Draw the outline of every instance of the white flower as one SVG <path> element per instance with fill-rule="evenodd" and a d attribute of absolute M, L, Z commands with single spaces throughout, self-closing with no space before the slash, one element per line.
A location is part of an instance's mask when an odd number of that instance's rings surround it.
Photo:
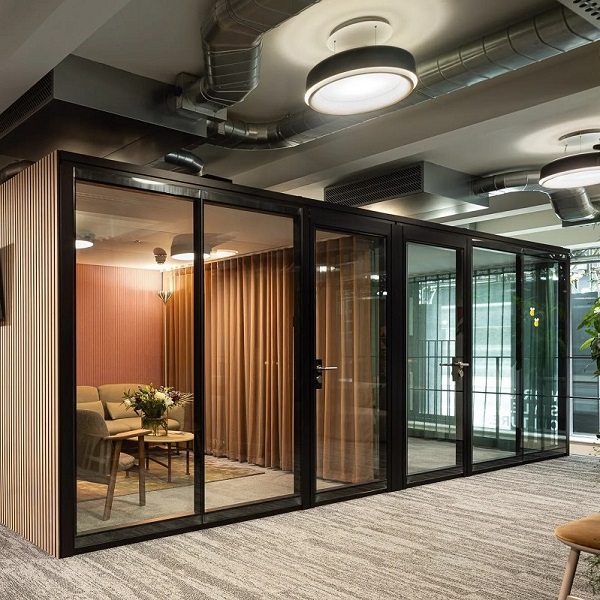
<path fill-rule="evenodd" d="M 157 391 L 155 394 L 156 399 L 165 401 L 164 400 L 167 398 L 165 393 Z"/>
<path fill-rule="evenodd" d="M 124 402 L 123 402 L 126 407 L 131 407 L 131 403 L 132 404 L 130 399 L 125 399 Z"/>
<path fill-rule="evenodd" d="M 600 313 L 600 307 L 596 307 L 595 309 L 594 307 L 593 313 L 596 314 Z"/>
<path fill-rule="evenodd" d="M 170 397 L 166 397 L 164 400 L 164 402 L 167 408 L 174 404 L 172 399 Z"/>

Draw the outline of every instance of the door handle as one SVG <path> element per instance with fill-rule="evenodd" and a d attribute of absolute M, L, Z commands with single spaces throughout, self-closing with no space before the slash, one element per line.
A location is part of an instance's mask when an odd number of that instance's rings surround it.
<path fill-rule="evenodd" d="M 456 361 L 458 362 L 444 363 L 439 363 L 439 366 L 455 366 L 460 368 L 461 370 L 465 367 L 470 367 L 469 363 L 467 363 L 460 361 Z"/>
<path fill-rule="evenodd" d="M 439 363 L 439 366 L 448 366 L 452 367 L 452 380 L 456 382 L 464 377 L 464 368 L 470 366 L 469 364 L 461 361 L 455 361 L 448 363 Z"/>
<path fill-rule="evenodd" d="M 315 368 L 316 372 L 315 379 L 315 385 L 316 389 L 322 389 L 323 385 L 323 371 L 337 370 L 338 366 L 322 366 L 322 359 L 316 359 Z"/>

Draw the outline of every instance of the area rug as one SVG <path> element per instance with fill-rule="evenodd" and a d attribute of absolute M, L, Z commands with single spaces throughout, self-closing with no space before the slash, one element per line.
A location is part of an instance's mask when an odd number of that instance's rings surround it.
<path fill-rule="evenodd" d="M 146 472 L 146 492 L 193 485 L 194 481 L 193 470 L 193 455 L 190 456 L 190 474 L 186 475 L 185 470 L 186 464 L 184 452 L 172 457 L 172 481 L 168 483 L 166 468 L 151 461 L 149 468 Z M 257 475 L 264 473 L 259 469 L 248 465 L 209 456 L 205 456 L 205 483 L 207 483 Z M 77 502 L 106 498 L 107 485 L 81 480 L 77 480 Z M 120 472 L 117 477 L 115 496 L 123 496 L 138 493 L 138 480 L 137 473 L 133 473 L 130 477 L 126 477 L 125 472 Z M 156 457 L 166 464 L 166 454 Z"/>

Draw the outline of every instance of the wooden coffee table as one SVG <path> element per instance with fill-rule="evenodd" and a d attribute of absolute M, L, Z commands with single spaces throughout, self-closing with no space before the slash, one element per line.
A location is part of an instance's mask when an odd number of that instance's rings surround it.
<path fill-rule="evenodd" d="M 167 481 L 171 483 L 172 453 L 172 448 L 173 444 L 177 448 L 180 443 L 185 443 L 186 461 L 186 475 L 189 475 L 189 469 L 190 443 L 193 442 L 194 434 L 189 432 L 179 431 L 169 431 L 167 435 L 159 435 L 149 434 L 144 436 L 145 445 L 147 449 L 146 456 L 146 470 L 148 470 L 150 460 L 166 468 L 167 468 Z M 151 448 L 159 446 L 166 446 L 167 452 L 167 463 L 162 462 L 150 453 Z"/>

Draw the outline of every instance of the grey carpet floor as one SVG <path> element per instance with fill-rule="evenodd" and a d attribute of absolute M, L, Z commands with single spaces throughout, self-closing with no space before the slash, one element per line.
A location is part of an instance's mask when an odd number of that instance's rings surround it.
<path fill-rule="evenodd" d="M 346 502 L 92 553 L 63 560 L 54 560 L 6 529 L 0 528 L 0 599 L 115 600 L 278 599 L 551 600 L 557 597 L 568 549 L 553 537 L 553 528 L 559 524 L 598 511 L 599 473 L 596 458 L 568 457 Z M 573 592 L 585 599 L 592 598 L 585 581 L 586 564 L 582 561 Z"/>

